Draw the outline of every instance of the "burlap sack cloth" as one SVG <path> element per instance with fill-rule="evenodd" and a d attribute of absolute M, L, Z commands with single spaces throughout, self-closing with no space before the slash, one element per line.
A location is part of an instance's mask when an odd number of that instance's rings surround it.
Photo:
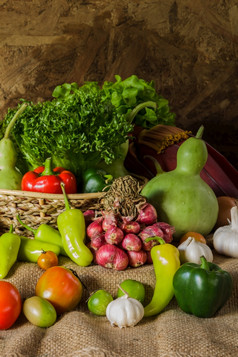
<path fill-rule="evenodd" d="M 80 356 L 115 357 L 142 357 L 146 356 L 171 357 L 224 357 L 238 357 L 238 259 L 224 257 L 219 255 L 215 255 L 215 263 L 231 273 L 234 283 L 232 296 L 223 308 L 212 318 L 199 318 L 186 314 L 179 309 L 174 298 L 163 312 L 152 318 L 144 318 L 136 327 L 120 329 L 116 327 L 112 327 L 106 317 L 98 317 L 89 313 L 86 306 L 87 295 L 86 290 L 77 310 L 62 315 L 52 327 L 46 329 L 34 326 L 26 320 L 23 313 L 11 329 L 4 331 L 0 331 L 0 357 L 7 357 L 76 357 Z M 153 266 L 147 266 L 140 268 L 129 269 L 119 272 L 97 266 L 82 268 L 77 266 L 66 258 L 62 257 L 59 264 L 75 269 L 90 292 L 99 288 L 106 289 L 115 296 L 117 289 L 117 284 L 127 278 L 137 279 L 146 285 L 147 300 L 150 299 L 155 281 Z M 12 269 L 7 279 L 17 286 L 23 299 L 33 295 L 36 282 L 43 272 L 36 264 L 26 263 L 16 263 Z"/>

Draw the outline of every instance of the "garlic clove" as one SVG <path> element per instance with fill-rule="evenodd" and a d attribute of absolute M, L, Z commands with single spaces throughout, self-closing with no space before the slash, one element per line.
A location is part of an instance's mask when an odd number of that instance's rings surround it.
<path fill-rule="evenodd" d="M 186 251 L 189 245 L 191 244 L 194 239 L 193 237 L 188 237 L 185 241 L 178 246 L 178 248 L 180 256 L 180 260 L 182 264 L 186 262 L 187 262 L 186 255 Z"/>

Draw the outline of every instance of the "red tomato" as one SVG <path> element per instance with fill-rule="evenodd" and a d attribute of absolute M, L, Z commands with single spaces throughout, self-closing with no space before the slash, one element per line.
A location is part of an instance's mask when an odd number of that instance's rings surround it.
<path fill-rule="evenodd" d="M 46 270 L 39 279 L 36 285 L 36 295 L 46 299 L 54 306 L 58 315 L 64 313 L 64 312 L 73 310 L 77 306 L 80 301 L 82 296 L 83 288 L 81 281 L 74 274 L 71 270 L 61 266 L 55 266 Z"/>
<path fill-rule="evenodd" d="M 14 285 L 9 282 L 5 281 L 0 281 L 0 329 L 2 330 L 10 328 L 15 322 L 19 316 L 21 311 L 22 305 L 21 298 L 20 294 L 18 290 Z"/>
<path fill-rule="evenodd" d="M 43 251 L 41 255 L 38 258 L 37 263 L 40 268 L 44 270 L 46 270 L 51 267 L 59 265 L 58 264 L 58 258 L 56 254 L 54 252 L 50 251 Z"/>

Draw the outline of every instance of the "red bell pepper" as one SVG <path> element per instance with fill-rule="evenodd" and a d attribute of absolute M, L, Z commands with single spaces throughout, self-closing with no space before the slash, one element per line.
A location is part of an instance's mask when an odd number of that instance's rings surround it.
<path fill-rule="evenodd" d="M 75 175 L 71 172 L 61 167 L 57 167 L 52 170 L 51 164 L 51 158 L 47 158 L 44 166 L 40 166 L 33 170 L 28 172 L 23 176 L 21 184 L 21 189 L 25 191 L 41 192 L 46 193 L 62 194 L 62 190 L 60 185 L 62 181 L 65 185 L 65 192 L 68 194 L 72 194 L 77 192 L 77 183 Z"/>

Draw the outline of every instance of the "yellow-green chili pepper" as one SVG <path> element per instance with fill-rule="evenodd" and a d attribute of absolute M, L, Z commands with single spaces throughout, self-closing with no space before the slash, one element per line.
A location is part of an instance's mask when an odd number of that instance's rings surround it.
<path fill-rule="evenodd" d="M 19 216 L 20 215 L 17 215 L 17 219 L 22 226 L 33 233 L 35 239 L 40 241 L 57 245 L 60 247 L 60 254 L 67 256 L 67 255 L 63 247 L 62 240 L 61 236 L 58 230 L 57 230 L 51 226 L 46 224 L 42 224 L 36 229 L 33 228 L 23 223 Z"/>
<path fill-rule="evenodd" d="M 61 183 L 62 190 L 64 195 L 65 205 L 66 210 L 58 215 L 57 222 L 58 228 L 62 238 L 63 246 L 66 252 L 70 259 L 80 266 L 89 266 L 93 259 L 92 251 L 84 244 L 84 241 L 86 234 L 85 217 L 80 209 L 71 209 L 70 205 L 65 192 L 64 188 L 64 184 Z"/>
<path fill-rule="evenodd" d="M 0 238 L 0 278 L 3 279 L 6 277 L 11 268 L 14 264 L 16 262 L 18 253 L 20 246 L 21 241 L 19 236 L 17 234 L 13 233 L 13 225 L 10 226 L 10 231 L 7 233 L 2 234 Z"/>
<path fill-rule="evenodd" d="M 58 256 L 60 253 L 60 247 L 54 244 L 49 243 L 21 236 L 20 238 L 21 240 L 20 249 L 19 247 L 18 255 L 17 259 L 20 261 L 37 263 L 38 258 L 43 251 L 52 251 Z"/>
<path fill-rule="evenodd" d="M 144 309 L 144 316 L 146 317 L 155 315 L 160 313 L 169 303 L 174 296 L 173 279 L 174 275 L 180 266 L 179 252 L 177 248 L 171 244 L 167 244 L 162 238 L 156 237 L 146 238 L 146 241 L 157 239 L 159 240 L 160 244 L 155 246 L 151 249 L 151 256 L 153 263 L 154 270 L 156 278 L 156 283 L 152 299 L 148 305 Z"/>

